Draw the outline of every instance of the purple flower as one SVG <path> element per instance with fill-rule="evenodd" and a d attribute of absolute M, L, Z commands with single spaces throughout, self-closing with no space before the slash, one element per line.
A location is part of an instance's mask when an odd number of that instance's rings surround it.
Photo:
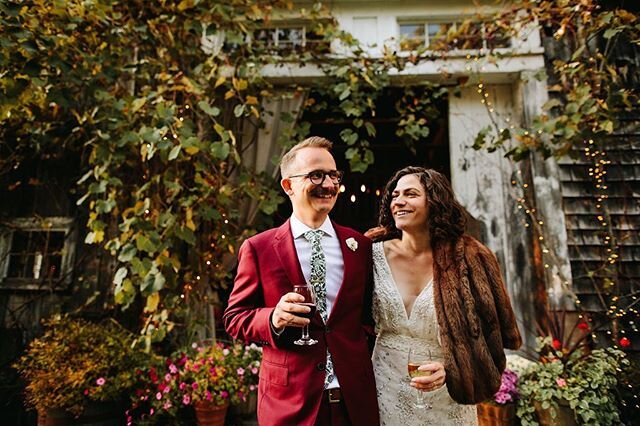
<path fill-rule="evenodd" d="M 516 373 L 510 370 L 505 369 L 502 375 L 501 379 L 501 383 L 500 387 L 498 391 L 494 396 L 494 401 L 499 404 L 505 404 L 509 402 L 513 402 L 518 399 L 519 395 L 517 388 L 518 377 Z"/>

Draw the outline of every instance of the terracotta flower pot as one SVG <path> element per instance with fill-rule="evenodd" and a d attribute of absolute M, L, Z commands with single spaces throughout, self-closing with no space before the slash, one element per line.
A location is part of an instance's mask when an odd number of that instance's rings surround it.
<path fill-rule="evenodd" d="M 488 403 L 481 403 L 476 406 L 477 408 L 478 422 L 479 426 L 514 426 L 518 424 L 516 413 L 516 408 L 515 404 L 496 405 Z"/>
<path fill-rule="evenodd" d="M 224 405 L 218 405 L 208 401 L 198 401 L 194 404 L 197 422 L 198 426 L 224 426 L 225 418 L 229 404 L 228 400 Z"/>

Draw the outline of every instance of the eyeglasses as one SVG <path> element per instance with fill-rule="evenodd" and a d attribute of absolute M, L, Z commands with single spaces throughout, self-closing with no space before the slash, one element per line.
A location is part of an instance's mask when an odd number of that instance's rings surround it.
<path fill-rule="evenodd" d="M 309 173 L 289 176 L 289 178 L 302 177 L 310 178 L 308 179 L 315 185 L 321 185 L 324 181 L 327 176 L 330 178 L 333 184 L 337 184 L 341 183 L 344 173 L 343 171 L 333 170 L 326 172 L 322 170 L 314 170 Z"/>

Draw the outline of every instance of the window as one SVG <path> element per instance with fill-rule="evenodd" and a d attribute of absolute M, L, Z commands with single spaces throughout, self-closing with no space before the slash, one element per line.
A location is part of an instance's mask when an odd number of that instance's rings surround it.
<path fill-rule="evenodd" d="M 322 36 L 317 34 L 305 25 L 284 24 L 282 25 L 260 29 L 254 32 L 252 43 L 257 46 L 265 48 L 269 51 L 281 53 L 288 53 L 299 52 L 307 50 L 315 50 L 328 51 L 329 46 Z"/>
<path fill-rule="evenodd" d="M 306 51 L 312 51 L 316 53 L 328 53 L 330 50 L 329 42 L 321 35 L 317 33 L 309 23 L 287 23 L 277 24 L 255 30 L 250 37 L 245 35 L 236 33 L 226 33 L 223 38 L 224 40 L 224 52 L 233 54 L 239 50 L 243 45 L 250 44 L 253 49 L 262 49 L 271 54 L 286 55 Z"/>
<path fill-rule="evenodd" d="M 4 224 L 0 232 L 0 279 L 1 287 L 6 288 L 33 289 L 59 287 L 70 282 L 73 247 L 73 238 L 71 230 L 72 218 L 24 218 L 14 219 Z"/>
<path fill-rule="evenodd" d="M 425 46 L 431 49 L 472 50 L 486 49 L 507 48 L 511 46 L 510 37 L 504 31 L 498 30 L 489 31 L 483 23 L 477 22 L 468 23 L 452 22 L 441 21 L 435 22 L 423 22 L 403 22 L 399 24 L 400 47 L 401 51 L 413 51 Z"/>

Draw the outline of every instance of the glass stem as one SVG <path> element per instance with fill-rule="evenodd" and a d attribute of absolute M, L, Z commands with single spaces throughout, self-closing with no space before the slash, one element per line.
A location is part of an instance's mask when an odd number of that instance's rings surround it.
<path fill-rule="evenodd" d="M 416 400 L 416 405 L 418 408 L 422 408 L 425 407 L 424 396 L 422 391 L 418 389 L 415 389 L 416 393 L 417 391 Z"/>
<path fill-rule="evenodd" d="M 303 326 L 302 335 L 302 340 L 309 340 L 308 327 L 308 325 L 304 325 L 306 326 Z"/>

